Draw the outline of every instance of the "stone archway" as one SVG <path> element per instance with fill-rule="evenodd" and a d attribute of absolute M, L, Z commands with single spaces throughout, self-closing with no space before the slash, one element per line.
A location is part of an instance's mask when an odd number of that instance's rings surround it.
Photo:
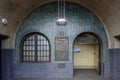
<path fill-rule="evenodd" d="M 34 76 L 31 77 L 36 70 L 37 68 L 39 73 L 41 72 L 41 74 L 36 74 L 38 73 L 34 74 L 39 78 L 44 77 L 68 77 L 72 77 L 73 73 L 72 56 L 72 55 L 73 47 L 72 49 L 73 42 L 75 38 L 79 33 L 86 32 L 91 32 L 92 35 L 94 33 L 95 36 L 98 37 L 95 33 L 99 35 L 100 38 L 104 45 L 103 50 L 104 57 L 103 61 L 105 64 L 105 60 L 107 56 L 108 52 L 107 36 L 104 28 L 100 21 L 92 12 L 85 8 L 79 5 L 74 3 L 66 2 L 66 16 L 68 20 L 68 23 L 65 25 L 61 26 L 57 25 L 55 21 L 57 18 L 57 6 L 56 2 L 52 3 L 49 3 L 42 6 L 31 12 L 25 19 L 21 24 L 16 35 L 15 44 L 15 54 L 14 58 L 15 66 L 16 68 L 14 69 L 15 73 L 14 72 L 14 77 L 19 78 L 25 77 L 30 78 L 37 78 Z M 31 32 L 38 32 L 43 33 L 47 36 L 50 41 L 51 45 L 51 63 L 45 64 L 43 69 L 38 69 L 43 65 L 39 64 L 34 64 L 35 65 L 36 69 L 34 68 L 33 72 L 31 74 L 29 71 L 30 68 L 33 69 L 33 66 L 28 69 L 24 69 L 30 65 L 33 65 L 33 64 L 29 64 L 29 65 L 25 64 L 20 64 L 21 66 L 22 67 L 18 66 L 20 62 L 19 49 L 20 44 L 21 40 L 25 34 L 29 33 Z M 68 45 L 67 46 L 68 50 L 65 50 L 66 54 L 66 57 L 61 57 L 56 56 L 56 43 L 59 43 L 59 41 L 64 42 Z M 27 75 L 22 74 L 18 71 L 26 72 Z M 60 55 L 61 55 L 61 51 L 63 55 L 64 53 L 61 49 Z M 56 76 L 56 71 L 59 72 Z M 42 72 L 43 70 L 44 74 L 43 76 Z M 17 76 L 17 75 L 21 75 L 22 76 Z M 50 70 L 54 69 L 53 70 L 53 71 Z M 59 67 L 54 67 L 57 66 Z M 64 44 L 63 42 L 62 44 Z M 48 67 L 49 65 L 49 69 Z M 61 69 L 62 67 L 62 71 Z M 61 59 L 58 59 L 59 58 Z M 107 70 L 106 71 L 107 73 Z"/>

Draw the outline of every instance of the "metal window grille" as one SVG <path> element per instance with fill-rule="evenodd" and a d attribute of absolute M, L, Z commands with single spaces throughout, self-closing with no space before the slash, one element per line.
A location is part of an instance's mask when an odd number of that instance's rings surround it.
<path fill-rule="evenodd" d="M 21 58 L 22 62 L 49 62 L 50 60 L 50 44 L 48 39 L 42 34 L 30 34 L 32 35 L 25 36 L 25 37 L 22 42 L 22 52 L 21 50 L 22 53 Z"/>

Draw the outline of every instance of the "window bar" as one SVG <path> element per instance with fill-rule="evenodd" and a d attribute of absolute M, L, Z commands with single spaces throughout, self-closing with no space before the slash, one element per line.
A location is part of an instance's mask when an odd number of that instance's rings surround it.
<path fill-rule="evenodd" d="M 40 48 L 39 51 L 40 49 L 40 57 L 39 55 L 40 59 L 41 62 L 41 52 L 42 54 L 41 49 L 41 36 L 38 37 L 40 37 L 39 42 L 40 40 L 40 46 L 39 44 Z"/>
<path fill-rule="evenodd" d="M 39 46 L 38 44 L 39 50 L 39 54 L 38 59 L 39 57 L 39 63 L 41 60 L 41 56 L 40 58 L 41 54 L 41 49 L 40 44 L 41 46 L 41 37 L 42 36 L 38 35 L 39 39 L 38 38 Z"/>
<path fill-rule="evenodd" d="M 46 49 L 45 53 L 46 57 L 46 62 L 47 60 L 47 45 L 46 44 L 47 42 L 45 38 L 45 51 Z"/>
<path fill-rule="evenodd" d="M 41 58 L 42 58 L 41 61 L 43 61 L 43 57 L 42 57 L 44 53 L 43 50 L 43 37 L 41 35 L 41 53 L 42 51 Z"/>
<path fill-rule="evenodd" d="M 32 39 L 33 39 L 32 42 L 32 46 L 33 44 L 32 49 L 33 51 L 32 52 L 33 62 L 34 60 L 34 56 L 35 46 L 34 42 L 35 43 L 34 35 Z"/>
<path fill-rule="evenodd" d="M 29 55 L 29 61 L 31 61 L 31 36 L 30 39 L 29 43 L 30 43 L 29 47 L 30 47 L 29 53 L 30 57 Z"/>
<path fill-rule="evenodd" d="M 37 33 L 35 36 L 35 46 L 36 44 L 35 49 L 35 56 L 34 54 L 35 58 L 36 63 L 37 61 L 37 53 L 38 49 L 37 44 Z"/>
<path fill-rule="evenodd" d="M 38 63 L 40 60 L 40 45 L 39 47 L 40 43 L 39 39 L 40 41 L 39 36 L 39 35 L 37 35 L 37 49 L 38 47 L 37 56 Z"/>
<path fill-rule="evenodd" d="M 44 42 L 44 37 L 43 39 L 43 63 L 45 60 L 45 53 Z"/>
<path fill-rule="evenodd" d="M 32 40 L 33 42 L 33 36 L 31 36 L 31 61 L 33 61 L 33 57 L 32 53 L 33 49 Z"/>
<path fill-rule="evenodd" d="M 30 61 L 30 36 L 28 39 L 28 56 L 27 54 L 28 60 L 26 61 Z"/>

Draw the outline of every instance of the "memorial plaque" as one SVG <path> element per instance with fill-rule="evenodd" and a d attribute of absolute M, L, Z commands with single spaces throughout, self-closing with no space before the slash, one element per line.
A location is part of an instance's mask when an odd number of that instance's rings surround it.
<path fill-rule="evenodd" d="M 69 42 L 68 44 L 69 40 L 68 37 L 56 37 L 55 40 L 55 60 L 58 61 L 69 61 Z"/>

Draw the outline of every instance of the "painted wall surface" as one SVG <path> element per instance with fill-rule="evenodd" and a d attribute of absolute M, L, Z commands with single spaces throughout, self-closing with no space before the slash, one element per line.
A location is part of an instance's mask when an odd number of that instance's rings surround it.
<path fill-rule="evenodd" d="M 73 45 L 78 47 L 76 48 L 80 48 L 81 51 L 77 53 L 74 53 L 74 68 L 76 68 L 80 69 L 78 68 L 83 69 L 97 69 L 98 65 L 98 58 L 97 45 L 93 44 L 78 44 L 80 45 Z"/>
<path fill-rule="evenodd" d="M 72 71 L 72 62 L 73 46 L 73 42 L 76 37 L 77 36 L 81 33 L 84 32 L 88 32 L 95 33 L 101 40 L 103 44 L 103 62 L 105 63 L 106 59 L 107 61 L 108 53 L 108 44 L 106 34 L 104 28 L 101 23 L 95 15 L 87 9 L 82 7 L 79 5 L 71 3 L 66 2 L 66 18 L 68 21 L 66 25 L 60 26 L 56 24 L 56 19 L 58 18 L 57 7 L 57 3 L 50 3 L 42 6 L 38 8 L 29 14 L 24 20 L 22 24 L 21 24 L 17 34 L 16 33 L 15 51 L 14 59 L 14 63 L 16 66 L 19 65 L 19 67 L 16 67 L 15 72 L 16 75 L 21 75 L 19 71 L 24 72 L 28 72 L 28 77 L 31 75 L 27 69 L 22 71 L 20 66 L 22 66 L 22 68 L 29 66 L 27 65 L 23 65 L 28 63 L 20 63 L 20 43 L 22 39 L 26 34 L 34 32 L 39 32 L 44 34 L 45 35 L 46 35 L 50 42 L 51 50 L 51 60 L 50 64 L 60 63 L 64 63 L 67 67 L 69 65 L 70 67 L 71 68 L 66 68 L 65 66 L 66 73 L 62 74 L 63 73 L 60 73 L 56 76 L 59 77 L 59 75 L 63 75 L 70 72 L 69 77 L 73 74 L 69 71 Z M 67 54 L 70 56 L 67 56 L 68 60 L 69 61 L 55 61 L 55 38 L 57 37 L 67 37 L 68 39 L 68 43 L 69 49 Z M 51 67 L 52 70 L 55 70 L 53 69 L 55 68 Z M 56 70 L 60 70 L 57 68 L 56 66 Z M 50 70 L 48 68 L 46 72 Z M 35 72 L 33 69 L 33 73 Z M 68 63 L 69 63 L 71 64 L 67 64 Z"/>
<path fill-rule="evenodd" d="M 115 49 L 120 47 L 120 39 L 118 39 L 114 38 L 114 47 Z"/>

